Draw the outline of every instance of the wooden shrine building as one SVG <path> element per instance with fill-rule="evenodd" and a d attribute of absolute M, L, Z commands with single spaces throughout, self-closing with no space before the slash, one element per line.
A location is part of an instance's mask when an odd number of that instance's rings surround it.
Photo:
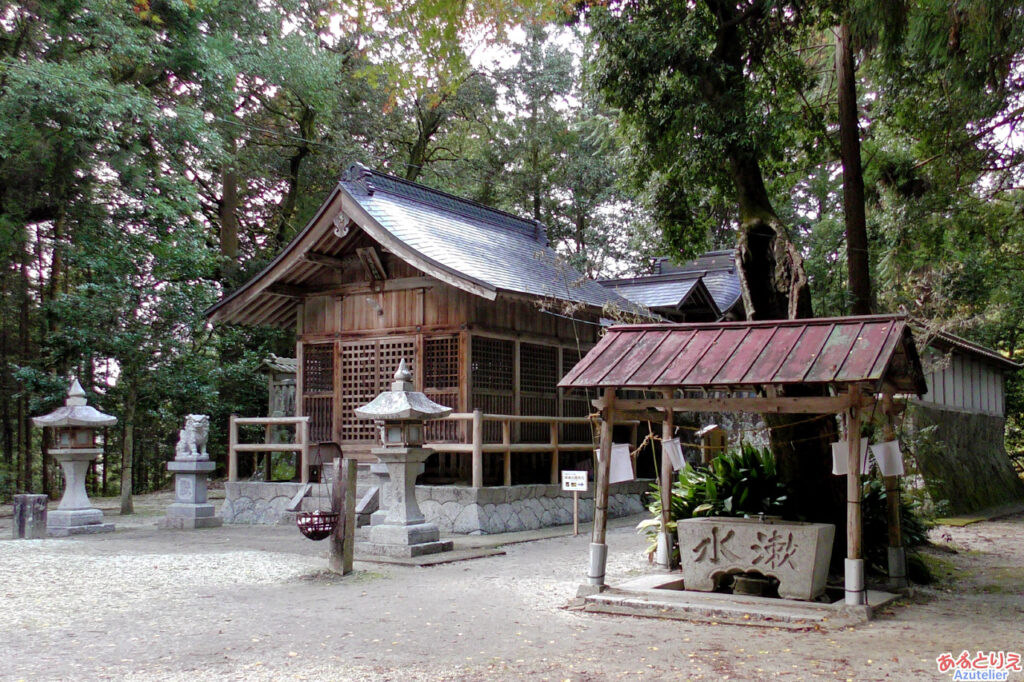
<path fill-rule="evenodd" d="M 371 422 L 357 418 L 353 411 L 387 388 L 402 357 L 414 371 L 416 389 L 465 416 L 477 409 L 488 415 L 564 418 L 559 424 L 488 420 L 482 425 L 482 441 L 516 447 L 516 443 L 558 442 L 592 443 L 591 427 L 579 420 L 591 411 L 586 394 L 569 395 L 556 387 L 559 380 L 598 339 L 601 318 L 611 309 L 646 313 L 613 291 L 587 279 L 564 262 L 548 244 L 544 225 L 354 164 L 309 223 L 266 268 L 207 311 L 211 322 L 271 326 L 296 330 L 296 414 L 308 417 L 309 441 L 337 443 L 346 455 L 366 460 L 379 435 Z M 473 424 L 465 418 L 432 423 L 427 436 L 432 444 L 450 444 L 450 457 L 434 472 L 468 480 Z M 501 482 L 502 467 L 494 464 L 474 477 Z M 554 466 L 542 464 L 544 482 L 558 467 L 556 446 Z M 504 478 L 508 486 L 510 465 L 506 454 Z"/>

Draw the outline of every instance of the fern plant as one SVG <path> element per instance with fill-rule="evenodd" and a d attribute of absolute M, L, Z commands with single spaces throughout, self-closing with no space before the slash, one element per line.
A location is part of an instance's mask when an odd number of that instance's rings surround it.
<path fill-rule="evenodd" d="M 686 467 L 680 471 L 672 486 L 668 531 L 673 541 L 673 563 L 678 555 L 675 539 L 676 520 L 701 516 L 737 516 L 767 514 L 778 514 L 786 501 L 786 489 L 779 480 L 774 457 L 769 449 L 756 447 L 744 442 L 738 449 L 732 449 L 712 459 L 706 467 Z M 657 538 L 661 528 L 661 492 L 658 484 L 653 484 L 654 499 L 647 507 L 653 516 L 639 523 L 637 530 L 646 534 L 651 542 L 646 551 L 652 556 L 657 547 Z"/>

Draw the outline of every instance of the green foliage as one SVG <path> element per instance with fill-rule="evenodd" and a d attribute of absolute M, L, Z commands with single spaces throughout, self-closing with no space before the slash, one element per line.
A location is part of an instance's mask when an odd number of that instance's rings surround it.
<path fill-rule="evenodd" d="M 686 467 L 680 471 L 672 486 L 669 531 L 674 536 L 676 520 L 703 516 L 740 516 L 766 514 L 772 515 L 782 513 L 786 500 L 786 491 L 777 474 L 774 457 L 769 449 L 756 447 L 744 442 L 738 449 L 731 449 L 711 460 L 707 467 Z M 661 524 L 661 500 L 660 487 L 654 483 L 652 502 L 647 506 L 653 517 L 640 523 L 637 530 L 644 531 L 655 544 L 648 549 L 653 552 Z"/>
<path fill-rule="evenodd" d="M 863 544 L 866 563 L 871 571 L 885 575 L 888 570 L 888 527 L 887 492 L 883 481 L 876 478 L 864 480 L 862 503 Z M 902 542 L 907 553 L 908 563 L 914 560 L 915 570 L 915 582 L 925 583 L 930 581 L 926 569 L 922 570 L 923 563 L 913 558 L 915 551 L 928 543 L 927 531 L 930 527 L 923 515 L 918 501 L 901 496 L 900 505 L 900 518 Z"/>

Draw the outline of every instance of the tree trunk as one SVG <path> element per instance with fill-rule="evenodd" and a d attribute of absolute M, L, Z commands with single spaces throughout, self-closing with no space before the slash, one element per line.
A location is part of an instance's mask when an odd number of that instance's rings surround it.
<path fill-rule="evenodd" d="M 441 106 L 429 107 L 424 111 L 422 103 L 417 105 L 417 137 L 410 149 L 405 176 L 405 180 L 416 181 L 422 170 L 427 160 L 430 142 L 439 129 L 444 119 Z"/>
<path fill-rule="evenodd" d="M 5 305 L 0 311 L 0 395 L 5 396 L 0 402 L 0 419 L 2 419 L 2 436 L 3 458 L 6 473 L 16 480 L 16 459 L 14 453 L 14 430 L 12 420 L 11 401 L 6 398 L 15 394 L 13 377 L 11 375 L 11 350 L 9 346 L 9 340 L 13 340 L 8 323 L 8 309 Z M 14 300 L 8 289 L 10 271 L 6 266 L 0 275 L 0 301 Z"/>
<path fill-rule="evenodd" d="M 813 313 L 808 283 L 801 254 L 789 237 L 787 229 L 775 211 L 765 186 L 758 148 L 749 142 L 757 138 L 753 131 L 739 129 L 734 131 L 735 141 L 725 148 L 725 162 L 734 186 L 739 218 L 736 258 L 746 316 L 750 320 L 794 319 L 811 317 Z M 837 431 L 834 415 L 764 415 L 780 476 L 789 491 L 789 514 L 809 520 L 843 524 L 845 518 L 844 487 L 829 474 L 830 444 L 835 439 Z M 720 73 L 710 73 L 701 83 L 702 96 L 710 107 L 725 121 L 745 121 L 746 90 L 744 40 L 740 35 L 736 5 L 724 0 L 704 0 L 720 22 L 715 55 L 725 66 Z M 825 395 L 825 389 L 797 385 L 785 389 L 781 394 L 787 396 Z"/>
<path fill-rule="evenodd" d="M 22 364 L 27 365 L 31 363 L 30 300 L 30 270 L 29 266 L 30 256 L 27 243 L 21 251 L 21 298 L 19 326 L 19 344 Z M 28 494 L 32 492 L 32 485 L 31 426 L 29 420 L 29 403 L 27 391 L 23 391 L 18 404 L 18 425 L 23 466 L 21 489 Z"/>
<path fill-rule="evenodd" d="M 855 315 L 871 314 L 872 304 L 865 209 L 865 196 L 861 161 L 860 138 L 853 53 L 848 22 L 844 21 L 839 29 L 836 46 L 836 73 L 837 77 L 841 164 L 843 169 L 843 195 L 847 243 L 848 289 L 850 297 L 850 312 Z"/>
<path fill-rule="evenodd" d="M 290 228 L 297 204 L 297 199 L 300 189 L 300 174 L 302 163 L 311 151 L 310 146 L 303 141 L 289 160 L 288 187 L 281 205 L 281 215 L 277 233 L 277 242 L 283 246 L 291 236 Z M 312 139 L 314 133 L 315 111 L 306 106 L 299 121 L 300 136 L 306 140 Z"/>
<path fill-rule="evenodd" d="M 229 138 L 229 150 L 232 158 L 222 170 L 222 184 L 221 199 L 218 206 L 220 224 L 219 235 L 220 251 L 222 258 L 222 279 L 229 279 L 237 270 L 239 265 L 238 258 L 239 245 L 238 234 L 238 198 L 237 191 L 238 177 L 232 165 L 235 152 L 235 143 L 233 138 Z"/>
<path fill-rule="evenodd" d="M 134 383 L 129 383 L 124 408 L 124 434 L 122 446 L 120 493 L 121 515 L 128 515 L 133 513 L 132 485 L 134 441 L 134 425 L 137 397 L 137 390 Z"/>

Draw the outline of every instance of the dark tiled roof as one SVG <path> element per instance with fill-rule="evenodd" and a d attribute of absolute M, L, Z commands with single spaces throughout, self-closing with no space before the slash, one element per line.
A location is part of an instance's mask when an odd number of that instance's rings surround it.
<path fill-rule="evenodd" d="M 673 275 L 695 277 L 700 277 L 723 315 L 739 302 L 741 295 L 740 279 L 735 266 L 733 250 L 721 250 L 706 253 L 681 265 L 673 264 L 666 258 L 660 258 L 655 261 L 655 271 L 653 276 L 662 276 Z"/>
<path fill-rule="evenodd" d="M 349 169 L 340 184 L 377 224 L 412 249 L 447 268 L 499 289 L 542 297 L 583 303 L 598 307 L 610 304 L 625 310 L 637 310 L 630 301 L 588 279 L 564 262 L 548 244 L 545 230 L 541 224 L 464 199 L 356 165 Z"/>
<path fill-rule="evenodd" d="M 654 277 L 609 280 L 601 280 L 602 284 L 634 302 L 652 309 L 660 307 L 676 307 L 691 293 L 699 281 L 699 276 L 687 276 L 681 277 L 673 276 L 668 278 Z"/>

